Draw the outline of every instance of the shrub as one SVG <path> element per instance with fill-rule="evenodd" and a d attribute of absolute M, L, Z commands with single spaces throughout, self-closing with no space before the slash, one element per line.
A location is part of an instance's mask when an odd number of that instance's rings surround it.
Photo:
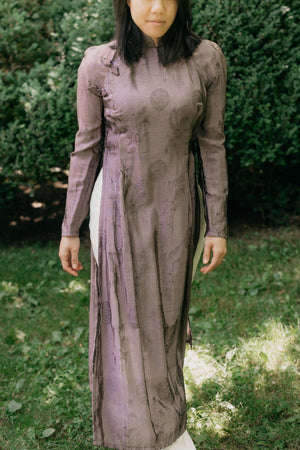
<path fill-rule="evenodd" d="M 194 7 L 194 27 L 198 33 L 219 43 L 228 61 L 228 80 L 226 126 L 228 161 L 229 165 L 231 205 L 258 212 L 264 218 L 274 221 L 282 219 L 284 212 L 295 210 L 295 200 L 298 194 L 296 168 L 299 163 L 299 94 L 300 90 L 299 77 L 299 62 L 300 54 L 298 24 L 299 4 L 296 0 L 283 2 L 276 0 L 248 0 L 244 2 L 237 0 L 200 0 Z"/>
<path fill-rule="evenodd" d="M 88 1 L 79 0 L 63 2 L 50 0 L 43 2 L 21 1 L 5 2 L 0 7 L 0 13 L 3 18 L 5 13 L 10 19 L 7 23 L 4 18 L 0 22 L 1 53 L 0 62 L 1 66 L 0 79 L 0 126 L 1 145 L 0 149 L 2 192 L 0 203 L 13 198 L 20 183 L 31 185 L 44 180 L 54 179 L 55 173 L 51 172 L 51 168 L 57 166 L 65 168 L 69 160 L 69 155 L 72 150 L 77 125 L 76 118 L 76 88 L 77 69 L 85 49 L 89 46 L 109 40 L 113 33 L 113 18 L 111 1 L 107 0 L 101 2 L 96 0 Z"/>
<path fill-rule="evenodd" d="M 199 0 L 193 5 L 194 28 L 197 33 L 220 44 L 228 62 L 228 83 L 226 129 L 230 184 L 230 207 L 259 212 L 261 217 L 275 221 L 284 217 L 284 212 L 295 212 L 297 189 L 297 175 L 299 131 L 299 60 L 300 54 L 298 24 L 299 5 L 295 0 L 283 2 L 279 0 L 217 0 Z M 111 0 L 43 0 L 5 0 L 0 6 L 0 148 L 2 192 L 2 201 L 14 196 L 13 188 L 17 188 L 20 183 L 31 184 L 56 176 L 50 169 L 54 166 L 66 168 L 73 145 L 76 130 L 75 89 L 77 70 L 84 51 L 88 46 L 102 43 L 112 39 L 114 26 Z"/>

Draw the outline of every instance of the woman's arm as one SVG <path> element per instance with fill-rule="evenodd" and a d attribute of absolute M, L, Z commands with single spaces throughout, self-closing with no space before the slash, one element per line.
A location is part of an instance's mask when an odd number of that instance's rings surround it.
<path fill-rule="evenodd" d="M 59 256 L 64 270 L 73 275 L 77 276 L 82 267 L 81 263 L 78 260 L 78 253 L 80 245 L 78 236 L 80 227 L 88 212 L 91 193 L 94 183 L 101 156 L 102 122 L 102 113 L 103 105 L 100 90 L 94 79 L 96 73 L 100 71 L 95 69 L 99 59 L 97 53 L 97 47 L 92 47 L 86 51 L 84 57 L 78 70 L 77 89 L 77 106 L 78 128 L 75 139 L 75 147 L 74 151 L 71 155 L 69 177 L 65 213 L 62 226 L 62 238 L 60 246 Z"/>
<path fill-rule="evenodd" d="M 103 105 L 100 93 L 100 89 L 96 86 L 94 78 L 97 71 L 97 54 L 93 47 L 86 51 L 84 57 L 78 70 L 77 91 L 77 107 L 78 129 L 75 139 L 75 148 L 73 153 L 71 154 L 68 187 L 65 214 L 62 226 L 62 236 L 78 236 L 80 227 L 83 221 L 88 214 L 90 198 L 100 160 L 101 154 L 102 122 L 102 111 Z"/>
<path fill-rule="evenodd" d="M 198 139 L 202 166 L 204 187 L 203 185 L 206 222 L 206 235 L 203 256 L 203 264 L 209 264 L 201 268 L 201 272 L 206 274 L 221 264 L 226 253 L 227 223 L 227 200 L 228 190 L 227 167 L 225 149 L 224 123 L 225 117 L 226 95 L 227 69 L 226 60 L 219 47 L 214 43 L 208 41 L 208 46 L 210 62 L 206 67 L 209 72 L 205 78 L 209 80 L 207 88 L 207 95 L 205 116 L 198 131 Z"/>

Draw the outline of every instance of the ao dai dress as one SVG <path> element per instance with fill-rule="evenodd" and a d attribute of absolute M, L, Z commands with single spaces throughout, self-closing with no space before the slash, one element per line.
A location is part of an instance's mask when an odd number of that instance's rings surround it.
<path fill-rule="evenodd" d="M 226 77 L 226 61 L 219 47 L 211 41 L 202 40 L 191 57 L 164 67 L 159 63 L 157 48 L 146 38 L 143 56 L 139 62 L 129 68 L 117 55 L 113 43 L 92 47 L 87 50 L 78 72 L 77 109 L 79 129 L 76 135 L 75 149 L 71 156 L 70 171 L 65 216 L 62 229 L 63 236 L 78 236 L 80 226 L 88 212 L 91 195 L 98 173 L 102 170 L 102 188 L 98 230 L 97 264 L 93 255 L 91 269 L 90 336 L 90 382 L 92 393 L 93 430 L 94 444 L 116 449 L 146 450 L 163 449 L 174 443 L 186 431 L 186 408 L 183 369 L 192 276 L 193 259 L 199 237 L 199 201 L 195 169 L 195 156 L 190 142 L 198 139 L 206 222 L 206 235 L 226 237 L 226 217 L 227 175 L 224 142 L 224 124 Z"/>

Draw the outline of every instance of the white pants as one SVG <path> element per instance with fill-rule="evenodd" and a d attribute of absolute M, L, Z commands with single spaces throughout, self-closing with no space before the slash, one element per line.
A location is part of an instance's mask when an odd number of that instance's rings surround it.
<path fill-rule="evenodd" d="M 102 170 L 101 170 L 95 183 L 92 194 L 90 204 L 90 220 L 89 224 L 90 232 L 90 236 L 93 253 L 98 265 L 98 247 L 99 239 L 98 234 L 100 210 L 102 189 Z M 201 226 L 200 235 L 193 263 L 193 279 L 203 249 L 205 228 L 205 224 L 202 200 L 202 194 L 199 186 L 198 186 L 200 202 L 201 204 Z M 186 430 L 174 443 L 163 450 L 196 450 L 196 449 L 190 436 Z"/>
<path fill-rule="evenodd" d="M 196 448 L 189 434 L 186 430 L 175 442 L 163 450 L 196 450 Z"/>

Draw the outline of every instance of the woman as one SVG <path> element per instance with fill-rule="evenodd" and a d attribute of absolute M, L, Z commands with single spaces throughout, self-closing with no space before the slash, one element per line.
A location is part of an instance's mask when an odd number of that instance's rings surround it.
<path fill-rule="evenodd" d="M 78 72 L 77 105 L 79 129 L 76 135 L 75 150 L 71 156 L 69 184 L 59 253 L 64 270 L 76 277 L 82 268 L 78 258 L 80 226 L 87 214 L 93 188 L 91 207 L 91 233 L 92 247 L 90 323 L 90 379 L 92 399 L 94 444 L 111 448 L 143 450 L 170 448 L 174 449 L 195 448 L 186 430 L 186 407 L 183 374 L 183 364 L 187 334 L 188 314 L 194 257 L 199 236 L 199 200 L 195 172 L 195 159 L 191 143 L 197 139 L 199 145 L 204 195 L 206 226 L 202 273 L 208 273 L 220 264 L 226 252 L 226 213 L 227 179 L 223 131 L 225 106 L 226 62 L 220 48 L 211 41 L 201 39 L 190 31 L 189 0 L 126 0 L 116 0 L 115 5 L 117 21 L 116 42 L 87 49 Z"/>

